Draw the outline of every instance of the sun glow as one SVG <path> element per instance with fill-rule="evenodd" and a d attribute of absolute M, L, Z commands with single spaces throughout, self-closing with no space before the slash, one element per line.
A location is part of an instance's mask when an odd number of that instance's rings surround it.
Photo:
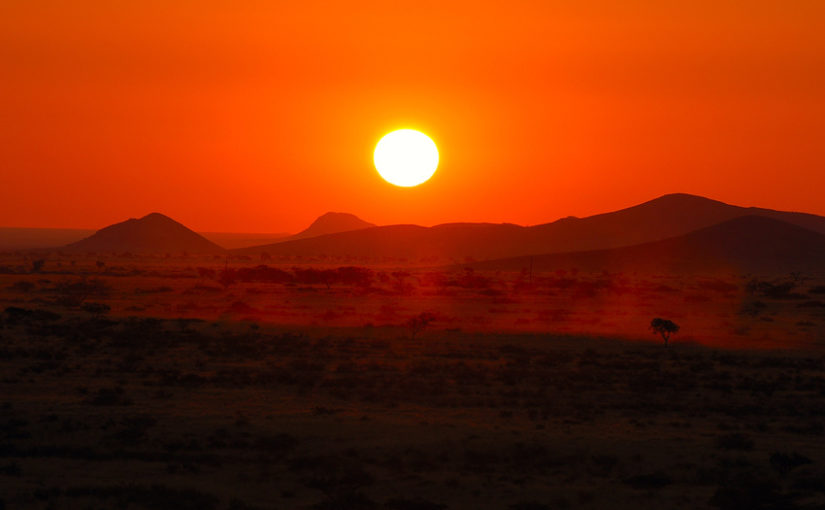
<path fill-rule="evenodd" d="M 435 143 L 425 134 L 415 130 L 407 129 L 401 129 L 385 135 L 377 144 L 374 153 L 374 164 L 379 174 L 388 182 L 397 186 L 406 187 L 416 186 L 426 181 L 434 174 L 439 162 L 439 154 Z"/>

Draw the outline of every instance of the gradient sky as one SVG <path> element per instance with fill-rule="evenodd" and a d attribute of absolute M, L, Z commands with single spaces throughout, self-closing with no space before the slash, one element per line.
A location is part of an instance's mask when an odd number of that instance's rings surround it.
<path fill-rule="evenodd" d="M 99 227 L 156 210 L 199 231 L 296 232 L 326 210 L 352 212 L 371 222 L 434 224 L 451 221 L 541 223 L 569 215 L 582 216 L 632 205 L 672 191 L 695 193 L 737 204 L 825 213 L 825 1 L 695 1 L 445 2 L 441 1 L 363 2 L 70 1 L 4 0 L 0 14 L 0 226 Z M 382 134 L 402 126 L 421 130 L 433 137 L 441 152 L 441 166 L 431 181 L 415 189 L 397 188 L 382 181 L 372 166 L 372 149 Z"/>

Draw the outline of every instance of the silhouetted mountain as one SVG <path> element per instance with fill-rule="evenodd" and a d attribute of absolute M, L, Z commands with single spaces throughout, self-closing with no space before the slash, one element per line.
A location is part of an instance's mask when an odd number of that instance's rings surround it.
<path fill-rule="evenodd" d="M 286 241 L 291 241 L 316 237 L 324 235 L 358 230 L 375 227 L 375 225 L 365 221 L 352 214 L 333 212 L 327 212 L 315 220 L 309 227 L 302 231 L 283 240 Z"/>
<path fill-rule="evenodd" d="M 682 235 L 738 217 L 749 215 L 765 216 L 807 228 L 825 234 L 825 217 L 808 214 L 739 207 L 701 197 L 685 194 L 671 194 L 626 209 L 584 218 L 566 218 L 550 223 L 527 227 L 509 224 L 467 223 L 444 224 L 428 228 L 411 225 L 385 226 L 320 236 L 309 239 L 288 240 L 274 244 L 244 249 L 241 253 L 256 253 L 265 252 L 275 255 L 317 255 L 403 258 L 413 263 L 430 263 L 434 260 L 461 262 L 467 257 L 484 260 L 518 256 L 614 248 L 644 243 Z"/>
<path fill-rule="evenodd" d="M 0 227 L 0 251 L 58 249 L 86 238 L 95 233 L 95 230 L 87 229 L 33 228 L 6 227 Z M 226 249 L 236 249 L 273 243 L 290 237 L 289 233 L 246 233 L 224 232 L 198 232 L 206 239 Z"/>
<path fill-rule="evenodd" d="M 674 238 L 622 248 L 529 256 L 479 262 L 468 266 L 478 269 L 493 270 L 519 270 L 532 268 L 534 273 L 574 268 L 587 271 L 648 272 L 676 273 L 691 272 L 759 273 L 784 274 L 795 271 L 825 273 L 825 235 L 786 222 L 763 216 L 749 215 L 736 218 Z"/>
<path fill-rule="evenodd" d="M 224 252 L 222 248 L 181 224 L 164 215 L 157 213 L 152 213 L 140 219 L 132 219 L 106 227 L 83 240 L 67 245 L 65 249 L 89 252 L 121 252 L 144 253 L 215 253 Z"/>

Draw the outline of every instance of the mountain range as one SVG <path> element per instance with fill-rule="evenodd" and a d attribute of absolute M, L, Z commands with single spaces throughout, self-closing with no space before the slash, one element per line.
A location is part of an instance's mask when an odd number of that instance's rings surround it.
<path fill-rule="evenodd" d="M 825 268 L 825 217 L 803 213 L 741 207 L 694 195 L 670 194 L 629 208 L 583 218 L 568 217 L 549 223 L 531 226 L 485 223 L 450 223 L 428 227 L 413 225 L 376 226 L 350 214 L 327 212 L 302 231 L 263 245 L 227 250 L 159 212 L 109 226 L 82 240 L 67 245 L 63 249 L 91 252 L 173 253 L 248 255 L 357 257 L 366 262 L 384 261 L 430 267 L 460 264 L 489 269 L 521 269 L 530 264 L 538 271 L 563 267 L 578 267 L 582 269 L 666 269 L 674 267 L 699 270 L 732 268 L 742 271 L 791 270 L 819 271 Z"/>
<path fill-rule="evenodd" d="M 224 252 L 226 246 L 241 243 L 245 245 L 257 235 L 253 234 L 233 234 L 217 233 L 199 234 L 161 213 L 152 213 L 139 219 L 133 218 L 104 228 L 78 241 L 67 244 L 64 249 L 68 251 L 149 253 L 176 253 L 185 252 L 193 254 L 216 253 Z M 259 238 L 265 238 L 267 242 L 280 242 L 304 239 L 330 234 L 374 227 L 375 225 L 362 220 L 352 214 L 329 212 L 319 217 L 306 229 L 294 235 L 277 236 L 274 240 L 265 234 L 258 234 Z M 223 247 L 207 237 L 223 242 Z"/>
<path fill-rule="evenodd" d="M 478 262 L 464 266 L 485 270 L 530 270 L 536 273 L 575 268 L 584 271 L 639 272 L 667 274 L 682 273 L 713 273 L 744 274 L 748 273 L 785 274 L 792 272 L 825 272 L 825 235 L 766 216 L 748 215 L 739 217 L 677 237 L 620 248 L 526 256 Z"/>
<path fill-rule="evenodd" d="M 498 259 L 531 255 L 613 249 L 674 238 L 737 218 L 748 216 L 764 217 L 809 230 L 820 235 L 825 234 L 825 217 L 810 214 L 741 207 L 697 196 L 685 194 L 669 194 L 627 209 L 583 218 L 565 218 L 554 222 L 527 227 L 510 224 L 470 223 L 451 223 L 428 227 L 412 225 L 395 225 L 374 227 L 241 249 L 232 253 L 252 255 L 265 252 L 271 255 L 319 255 L 406 259 L 410 262 L 430 263 L 435 260 L 457 262 Z"/>

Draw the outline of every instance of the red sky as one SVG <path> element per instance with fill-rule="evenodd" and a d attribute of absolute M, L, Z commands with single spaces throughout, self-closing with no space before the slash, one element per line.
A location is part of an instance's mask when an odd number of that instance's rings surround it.
<path fill-rule="evenodd" d="M 4 0 L 0 9 L 0 226 L 99 227 L 156 210 L 200 231 L 296 232 L 326 210 L 351 212 L 377 224 L 485 221 L 536 224 L 571 215 L 583 216 L 627 206 L 670 192 L 691 192 L 734 203 L 825 214 L 825 1 L 637 1 L 503 2 L 241 2 L 144 0 L 140 2 Z M 440 168 L 428 183 L 413 189 L 397 188 L 382 181 L 372 166 L 372 148 L 383 134 L 401 126 L 419 129 L 433 137 L 441 152 Z"/>

